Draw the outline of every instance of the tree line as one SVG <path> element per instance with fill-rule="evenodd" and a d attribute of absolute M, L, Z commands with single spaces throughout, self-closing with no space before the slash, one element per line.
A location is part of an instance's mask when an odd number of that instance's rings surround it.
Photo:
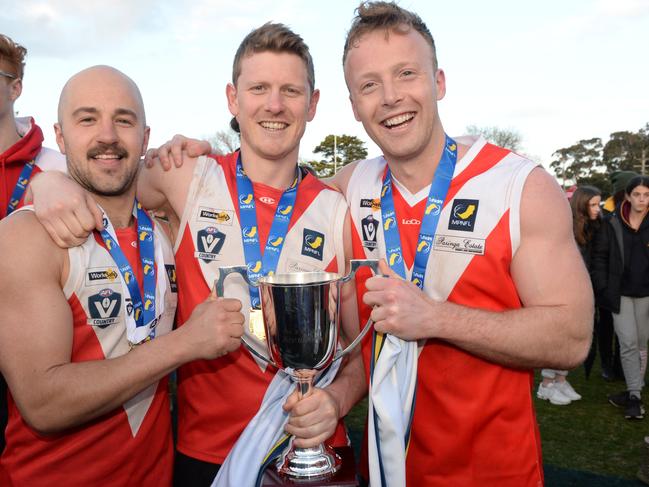
<path fill-rule="evenodd" d="M 612 189 L 610 180 L 611 174 L 617 171 L 634 171 L 644 175 L 649 172 L 649 122 L 636 132 L 628 131 L 621 131 L 610 134 L 609 140 L 604 143 L 601 138 L 594 138 L 581 140 L 571 146 L 559 149 L 554 152 L 550 167 L 555 173 L 564 188 L 573 185 L 592 185 L 598 187 L 606 194 L 610 194 Z"/>

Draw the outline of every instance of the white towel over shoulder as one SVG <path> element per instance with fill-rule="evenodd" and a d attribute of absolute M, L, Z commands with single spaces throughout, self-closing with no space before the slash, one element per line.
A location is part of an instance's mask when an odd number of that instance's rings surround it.
<path fill-rule="evenodd" d="M 211 487 L 228 487 L 232 486 L 251 487 L 255 485 L 259 471 L 267 455 L 284 434 L 284 428 L 289 416 L 282 407 L 289 395 L 294 391 L 295 383 L 284 371 L 278 371 L 269 385 L 259 410 L 244 430 L 227 457 L 213 482 Z M 336 360 L 316 381 L 318 387 L 325 387 L 333 381 L 341 362 Z"/>
<path fill-rule="evenodd" d="M 410 424 L 417 379 L 418 343 L 413 341 L 405 341 L 390 335 L 385 335 L 383 346 L 378 359 L 374 365 L 369 391 L 368 438 L 370 482 L 371 487 L 400 487 L 406 485 L 406 437 Z"/>

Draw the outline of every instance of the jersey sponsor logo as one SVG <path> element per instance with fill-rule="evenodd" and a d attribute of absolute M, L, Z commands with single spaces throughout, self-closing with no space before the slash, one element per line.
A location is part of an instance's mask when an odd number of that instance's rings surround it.
<path fill-rule="evenodd" d="M 233 211 L 206 207 L 199 207 L 198 217 L 197 220 L 203 222 L 220 224 L 227 225 L 232 225 L 233 217 Z"/>
<path fill-rule="evenodd" d="M 378 220 L 376 219 L 371 214 L 361 220 L 362 239 L 363 241 L 362 243 L 364 247 L 370 250 L 374 250 L 377 246 L 377 232 L 379 224 Z"/>
<path fill-rule="evenodd" d="M 177 277 L 176 272 L 175 265 L 171 265 L 165 264 L 165 269 L 167 273 L 168 278 L 170 285 L 170 291 L 173 293 L 177 293 Z"/>
<path fill-rule="evenodd" d="M 321 261 L 323 260 L 323 252 L 325 237 L 322 233 L 305 228 L 303 232 L 303 240 L 302 255 L 312 257 Z"/>
<path fill-rule="evenodd" d="M 121 306 L 121 295 L 108 287 L 99 291 L 97 294 L 89 296 L 88 301 L 88 309 L 90 316 L 88 320 L 88 324 L 102 328 L 115 324 L 119 321 L 119 314 Z"/>
<path fill-rule="evenodd" d="M 311 265 L 295 260 L 288 259 L 286 266 L 287 271 L 292 273 L 301 272 L 311 272 L 319 270 L 316 266 Z"/>
<path fill-rule="evenodd" d="M 477 216 L 479 200 L 469 199 L 455 199 L 453 202 L 448 228 L 450 230 L 455 230 L 471 232 L 474 230 L 475 222 Z"/>
<path fill-rule="evenodd" d="M 194 255 L 206 263 L 216 260 L 218 260 L 221 250 L 225 241 L 226 235 L 214 227 L 207 227 L 204 229 L 200 230 L 197 234 L 196 246 L 197 250 Z"/>
<path fill-rule="evenodd" d="M 381 206 L 380 200 L 379 198 L 375 198 L 373 199 L 361 199 L 360 202 L 360 207 L 363 208 L 370 208 L 373 210 L 371 211 L 376 211 L 380 210 Z"/>
<path fill-rule="evenodd" d="M 119 278 L 119 276 L 116 268 L 110 267 L 104 267 L 100 268 L 89 268 L 86 275 L 85 284 L 87 286 L 103 285 L 113 283 Z"/>
<path fill-rule="evenodd" d="M 432 248 L 437 251 L 441 251 L 466 254 L 481 255 L 485 255 L 485 239 L 469 238 L 457 236 L 437 235 Z"/>
<path fill-rule="evenodd" d="M 276 200 L 274 198 L 266 196 L 262 196 L 258 199 L 263 203 L 268 205 L 272 205 L 275 204 Z"/>
<path fill-rule="evenodd" d="M 412 219 L 402 219 L 402 225 L 421 225 L 421 221 L 415 218 L 410 218 Z"/>

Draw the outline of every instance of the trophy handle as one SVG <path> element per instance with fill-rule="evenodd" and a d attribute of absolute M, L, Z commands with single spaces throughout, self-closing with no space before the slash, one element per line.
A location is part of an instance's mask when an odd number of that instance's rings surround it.
<path fill-rule="evenodd" d="M 359 268 L 365 266 L 371 268 L 375 275 L 379 275 L 379 260 L 375 259 L 351 259 L 350 262 L 350 272 L 340 280 L 345 283 L 352 279 Z"/>
<path fill-rule="evenodd" d="M 240 274 L 248 285 L 255 287 L 259 287 L 257 283 L 253 282 L 249 279 L 246 266 L 228 266 L 219 268 L 219 277 L 215 281 L 214 285 L 216 289 L 217 296 L 224 297 L 224 286 L 225 278 L 230 274 Z M 273 362 L 270 358 L 265 356 L 256 350 L 248 341 L 245 334 L 240 338 L 243 344 L 253 355 L 267 363 L 277 368 L 281 368 Z"/>
<path fill-rule="evenodd" d="M 340 280 L 344 283 L 350 281 L 354 276 L 357 270 L 361 267 L 365 266 L 371 268 L 375 275 L 379 275 L 379 261 L 375 259 L 352 259 L 350 262 L 350 272 Z M 373 321 L 369 318 L 364 327 L 357 337 L 343 350 L 339 352 L 334 356 L 333 361 L 338 360 L 351 351 L 365 336 L 370 329 Z"/>

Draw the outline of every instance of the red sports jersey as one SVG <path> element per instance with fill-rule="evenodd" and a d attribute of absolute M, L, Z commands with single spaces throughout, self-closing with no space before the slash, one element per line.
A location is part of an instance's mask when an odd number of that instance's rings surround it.
<path fill-rule="evenodd" d="M 10 394 L 9 399 L 9 421 L 6 433 L 7 446 L 0 460 L 0 481 L 2 485 L 19 486 L 96 486 L 100 485 L 139 486 L 171 485 L 173 452 L 166 377 L 143 390 L 119 408 L 98 418 L 60 434 L 44 436 L 37 433 L 24 422 Z M 64 290 L 73 314 L 73 340 L 70 362 L 77 362 L 113 358 L 128 353 L 129 347 L 126 337 L 125 316 L 129 307 L 122 297 L 121 275 L 99 237 L 91 235 L 83 245 L 69 250 L 70 260 L 70 273 Z M 142 272 L 137 245 L 137 229 L 132 228 L 115 230 L 121 247 L 131 264 L 139 283 L 142 283 Z M 165 297 L 165 309 L 156 328 L 157 336 L 169 332 L 172 326 L 176 299 L 171 279 Z M 163 270 L 171 278 L 173 274 L 173 262 L 170 244 L 166 241 L 162 248 L 167 264 Z M 156 238 L 163 238 L 160 231 L 156 229 Z"/>
<path fill-rule="evenodd" d="M 532 371 L 512 369 L 483 360 L 446 342 L 430 339 L 422 348 L 419 356 L 416 401 L 406 468 L 407 482 L 409 486 L 539 486 L 543 482 L 540 443 L 531 394 Z M 534 164 L 510 152 L 478 140 L 458 163 L 438 223 L 427 267 L 424 291 L 431 297 L 472 307 L 495 311 L 520 308 L 521 304 L 509 270 L 513 254 L 519 245 L 519 206 L 523 185 Z M 353 237 L 355 258 L 386 257 L 380 206 L 380 196 L 385 167 L 384 158 L 359 162 L 350 180 L 347 195 L 355 231 Z M 414 196 L 396 181 L 393 186 L 396 217 L 400 232 L 404 262 L 410 276 L 429 187 Z M 359 278 L 358 295 L 362 323 L 371 311 L 361 303 L 364 286 Z M 371 338 L 362 344 L 368 377 Z"/>
<path fill-rule="evenodd" d="M 181 453 L 207 462 L 222 463 L 239 436 L 258 410 L 266 390 L 277 370 L 256 359 L 242 346 L 240 349 L 216 360 L 191 362 L 178 370 L 178 403 L 179 419 L 177 448 Z M 235 169 L 238 152 L 223 157 L 199 159 L 181 221 L 176 253 L 179 288 L 179 325 L 184 324 L 195 307 L 207 297 L 221 266 L 245 265 L 239 214 Z M 336 271 L 344 268 L 344 251 L 342 241 L 344 218 L 347 208 L 341 196 L 307 173 L 299 184 L 292 216 L 277 268 L 277 273 L 316 270 Z M 253 184 L 254 194 L 262 254 L 282 191 L 260 184 Z M 225 284 L 225 296 L 241 299 L 246 320 L 245 329 L 249 339 L 254 340 L 248 329 L 248 314 L 250 303 L 248 287 L 240 276 L 230 275 Z M 346 438 L 340 426 L 336 438 L 337 444 L 344 444 Z"/>
<path fill-rule="evenodd" d="M 66 161 L 63 155 L 55 151 L 42 147 L 43 135 L 40 128 L 31 117 L 16 118 L 16 130 L 21 136 L 20 140 L 0 155 L 0 218 L 5 218 L 7 211 L 7 207 L 24 165 L 34 160 L 35 164 L 31 177 L 42 171 L 51 170 L 66 171 Z M 21 206 L 24 198 L 24 194 L 17 206 Z"/>

